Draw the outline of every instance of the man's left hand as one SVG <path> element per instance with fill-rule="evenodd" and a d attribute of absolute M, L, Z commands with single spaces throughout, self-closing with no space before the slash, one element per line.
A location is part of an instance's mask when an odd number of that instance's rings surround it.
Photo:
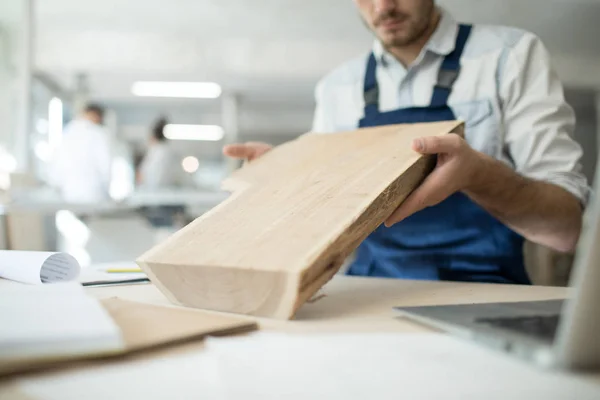
<path fill-rule="evenodd" d="M 470 147 L 464 139 L 455 134 L 441 136 L 425 137 L 413 140 L 412 149 L 422 154 L 437 154 L 437 163 L 434 169 L 417 189 L 413 191 L 385 222 L 385 226 L 390 226 L 425 208 L 438 204 L 454 193 L 467 189 L 482 173 L 482 168 L 485 164 L 485 156 Z"/>

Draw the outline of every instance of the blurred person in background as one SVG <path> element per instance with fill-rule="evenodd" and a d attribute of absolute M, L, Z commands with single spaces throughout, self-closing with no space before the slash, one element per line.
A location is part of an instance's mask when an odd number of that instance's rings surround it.
<path fill-rule="evenodd" d="M 156 190 L 177 187 L 182 184 L 182 169 L 178 158 L 168 143 L 164 134 L 164 130 L 168 124 L 167 118 L 162 117 L 157 120 L 152 128 L 147 151 L 141 162 L 137 175 L 137 181 L 140 188 L 150 190 Z"/>
<path fill-rule="evenodd" d="M 574 112 L 564 99 L 563 88 L 551 65 L 550 56 L 540 39 L 530 32 L 503 26 L 461 24 L 432 0 L 355 0 L 360 16 L 376 38 L 371 49 L 364 54 L 339 66 L 321 80 L 316 89 L 316 109 L 313 132 L 332 132 L 396 124 L 459 120 L 465 120 L 465 138 L 454 134 L 416 139 L 412 145 L 414 152 L 438 155 L 436 168 L 387 220 L 360 245 L 348 271 L 350 275 L 413 279 L 530 284 L 523 257 L 523 239 L 563 252 L 574 252 L 582 224 L 582 210 L 588 200 L 589 188 L 580 163 L 583 149 L 572 139 L 575 123 Z M 229 145 L 223 150 L 227 156 L 249 160 L 259 157 L 272 147 L 264 142 Z"/>
<path fill-rule="evenodd" d="M 75 203 L 98 203 L 110 200 L 109 192 L 111 176 L 111 163 L 110 142 L 108 132 L 103 126 L 104 108 L 96 104 L 88 104 L 81 115 L 72 121 L 65 127 L 61 141 L 55 152 L 51 168 L 51 184 L 57 188 L 65 201 Z"/>
<path fill-rule="evenodd" d="M 147 151 L 141 162 L 137 171 L 137 182 L 140 189 L 147 192 L 171 190 L 181 188 L 184 184 L 184 173 L 179 158 L 167 141 L 164 131 L 169 122 L 166 117 L 161 117 L 154 124 L 151 130 Z M 142 212 L 154 228 L 167 228 L 166 234 L 170 233 L 170 228 L 177 228 L 181 227 L 185 218 L 185 208 L 181 205 L 159 205 L 143 208 Z"/>

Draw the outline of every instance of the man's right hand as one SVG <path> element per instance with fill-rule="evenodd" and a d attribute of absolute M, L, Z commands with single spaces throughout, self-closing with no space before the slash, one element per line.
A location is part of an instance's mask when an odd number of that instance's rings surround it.
<path fill-rule="evenodd" d="M 273 148 L 270 144 L 259 142 L 247 142 L 245 143 L 239 143 L 227 145 L 223 148 L 223 154 L 229 157 L 242 160 L 251 161 L 255 159 L 260 157 L 267 152 Z"/>

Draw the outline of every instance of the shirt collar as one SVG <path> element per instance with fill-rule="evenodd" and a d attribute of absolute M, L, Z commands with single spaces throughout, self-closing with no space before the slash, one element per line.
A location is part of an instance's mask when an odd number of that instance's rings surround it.
<path fill-rule="evenodd" d="M 454 50 L 455 47 L 456 37 L 458 33 L 458 24 L 450 14 L 446 10 L 441 7 L 438 7 L 440 14 L 440 20 L 436 29 L 422 51 L 429 51 L 441 56 L 445 56 Z M 375 40 L 373 46 L 372 50 L 376 60 L 386 67 L 394 58 L 383 46 L 379 40 Z"/>

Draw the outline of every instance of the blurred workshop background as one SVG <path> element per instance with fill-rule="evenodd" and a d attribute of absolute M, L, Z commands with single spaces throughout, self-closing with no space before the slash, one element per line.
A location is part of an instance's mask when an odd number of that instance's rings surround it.
<path fill-rule="evenodd" d="M 0 2 L 0 188 L 2 192 L 1 247 L 15 249 L 70 251 L 82 264 L 132 260 L 163 237 L 220 202 L 227 196 L 219 190 L 220 181 L 238 164 L 225 160 L 220 148 L 227 142 L 256 140 L 279 144 L 310 130 L 314 109 L 314 87 L 318 79 L 338 64 L 370 49 L 373 38 L 360 22 L 352 0 L 114 0 L 92 1 L 70 0 L 4 0 Z M 591 180 L 600 141 L 600 48 L 597 23 L 600 19 L 600 1 L 590 0 L 443 0 L 438 2 L 461 21 L 513 25 L 539 34 L 552 54 L 554 65 L 565 85 L 569 102 L 576 110 L 578 121 L 576 138 L 585 148 L 584 169 Z M 90 102 L 101 106 L 109 141 L 110 197 L 98 202 L 68 202 L 53 183 L 52 171 L 66 130 Z M 139 178 L 145 157 L 150 153 L 176 167 L 171 173 L 178 177 L 159 185 L 144 185 Z M 552 265 L 551 272 L 537 271 L 537 283 L 560 283 L 565 279 L 556 268 L 562 261 L 567 272 L 570 257 L 558 257 L 540 249 L 532 252 Z M 155 135 L 155 129 L 161 129 L 165 140 Z"/>

